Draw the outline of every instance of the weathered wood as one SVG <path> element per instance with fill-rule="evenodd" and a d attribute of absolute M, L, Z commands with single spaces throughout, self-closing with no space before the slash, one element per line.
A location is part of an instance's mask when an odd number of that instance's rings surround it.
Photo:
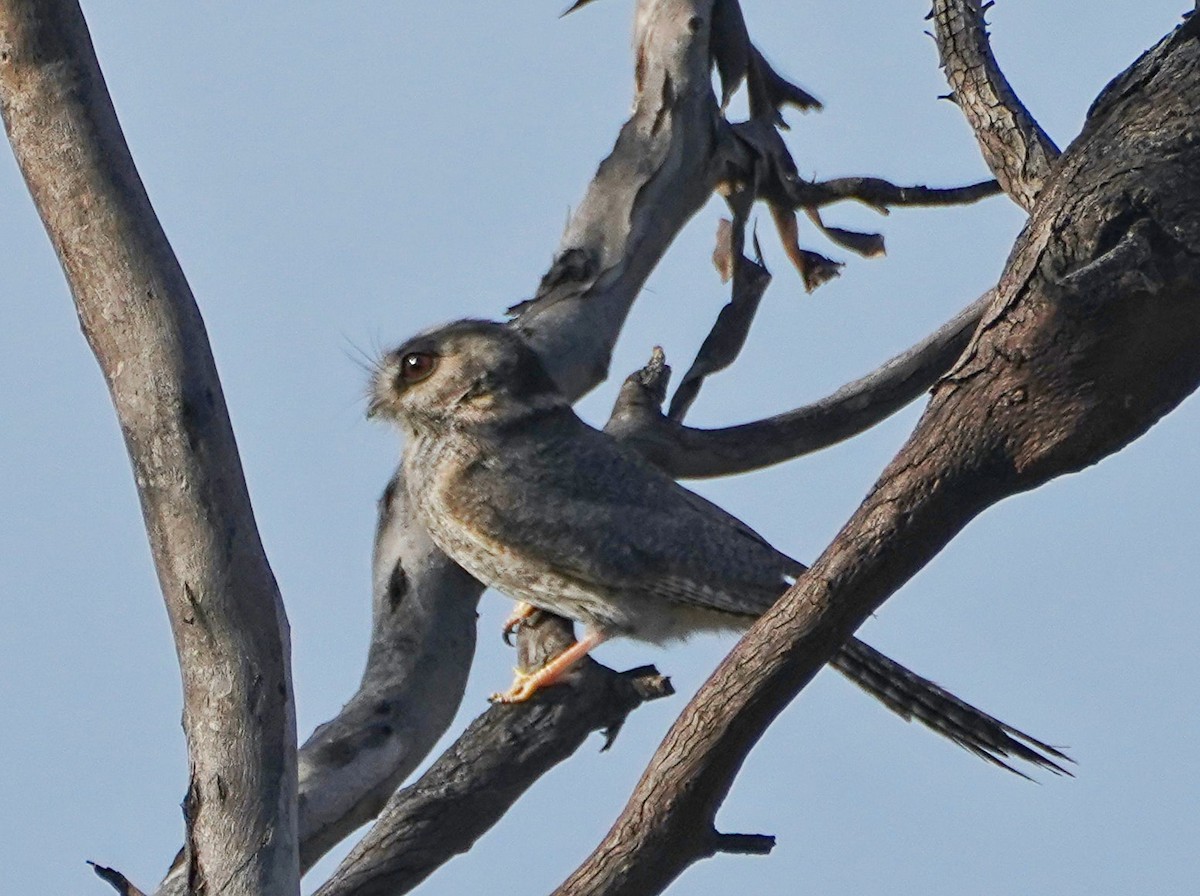
<path fill-rule="evenodd" d="M 870 428 L 924 394 L 962 353 L 995 293 L 989 291 L 920 343 L 893 358 L 874 371 L 817 402 L 766 419 L 718 429 L 690 428 L 663 415 L 653 389 L 643 370 L 632 374 L 624 383 L 604 431 L 629 443 L 648 459 L 677 478 L 703 478 L 730 475 L 759 469 L 826 448 Z"/>
<path fill-rule="evenodd" d="M 961 361 L 939 384 L 917 428 L 860 507 L 811 569 L 748 634 L 699 693 L 668 734 L 613 829 L 557 894 L 656 894 L 693 862 L 723 848 L 713 819 L 751 745 L 852 631 L 981 511 L 1001 499 L 1096 462 L 1134 440 L 1195 389 L 1200 380 L 1200 22 L 1193 18 L 1117 78 L 1094 105 L 1083 132 L 1058 162 L 998 284 L 997 295 Z"/>
<path fill-rule="evenodd" d="M 111 104 L 79 6 L 69 0 L 5 0 L 0 3 L 0 107 L 20 167 L 65 272 L 84 333 L 105 375 L 131 461 L 147 532 L 181 666 L 190 775 L 186 800 L 187 840 L 183 870 L 191 891 L 251 896 L 298 893 L 295 724 L 290 677 L 288 626 L 276 584 L 260 543 L 226 407 L 199 311 L 140 181 Z"/>
<path fill-rule="evenodd" d="M 958 105 L 972 128 L 984 159 L 1006 194 L 1027 211 L 1032 209 L 1060 153 L 1058 148 L 1020 101 L 1003 74 L 990 47 L 984 16 L 990 4 L 975 0 L 934 0 L 931 14 L 942 66 L 952 92 L 949 97 Z"/>
<path fill-rule="evenodd" d="M 394 794 L 370 831 L 317 892 L 317 896 L 368 896 L 408 892 L 449 859 L 468 850 L 540 776 L 575 752 L 593 731 L 604 731 L 607 749 L 629 713 L 643 701 L 673 694 L 669 681 L 649 666 L 619 674 L 589 658 L 569 675 L 568 685 L 547 689 L 537 699 L 521 706 L 495 705 L 478 717 L 442 756 L 417 781 Z M 523 628 L 519 637 L 521 668 L 535 668 L 573 643 L 571 623 L 548 614 L 539 614 Z"/>

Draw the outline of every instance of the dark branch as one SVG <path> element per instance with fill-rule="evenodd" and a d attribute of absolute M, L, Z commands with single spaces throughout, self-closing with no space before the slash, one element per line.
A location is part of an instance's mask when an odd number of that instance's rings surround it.
<path fill-rule="evenodd" d="M 719 853 L 749 855 L 768 855 L 773 849 L 775 845 L 775 838 L 769 835 L 751 834 L 734 834 L 714 833 L 714 850 Z"/>
<path fill-rule="evenodd" d="M 419 780 L 395 794 L 370 830 L 316 896 L 365 896 L 408 892 L 446 861 L 468 850 L 542 774 L 574 753 L 594 730 L 605 732 L 605 750 L 631 710 L 647 700 L 672 694 L 670 682 L 648 666 L 620 674 L 589 659 L 572 674 L 569 685 L 549 688 L 525 705 L 496 705 L 480 715 Z M 521 628 L 521 667 L 534 668 L 572 643 L 570 622 L 541 613 L 539 618 Z"/>
<path fill-rule="evenodd" d="M 870 428 L 925 393 L 961 354 L 995 293 L 989 292 L 917 345 L 819 402 L 765 420 L 719 429 L 698 429 L 670 420 L 660 411 L 665 366 L 660 356 L 625 381 L 604 431 L 626 442 L 676 478 L 707 478 L 751 471 L 825 448 Z"/>
<path fill-rule="evenodd" d="M 837 202 L 849 200 L 857 201 L 885 214 L 890 207 L 932 207 L 970 204 L 1001 193 L 1000 185 L 993 179 L 959 187 L 938 188 L 921 185 L 900 186 L 877 177 L 845 177 L 824 181 L 805 181 L 801 178 L 790 192 L 789 197 L 796 207 L 815 209 Z"/>
<path fill-rule="evenodd" d="M 1027 211 L 1031 210 L 1061 152 L 1020 101 L 1004 76 L 991 50 L 984 15 L 991 3 L 982 3 L 978 0 L 934 0 L 931 16 L 942 66 L 952 91 L 951 97 L 962 111 L 975 134 L 985 161 L 1007 195 Z"/>
<path fill-rule="evenodd" d="M 713 258 L 730 258 L 729 267 L 732 275 L 731 300 L 719 313 L 712 329 L 702 344 L 693 363 L 684 376 L 671 401 L 668 417 L 670 421 L 681 422 L 707 376 L 726 368 L 734 362 L 743 347 L 763 295 L 772 278 L 762 261 L 761 252 L 755 239 L 756 260 L 751 260 L 743 254 L 745 220 L 740 218 L 732 223 L 723 220 L 718 230 L 718 246 Z"/>
<path fill-rule="evenodd" d="M 957 366 L 941 380 L 918 427 L 831 545 L 779 603 L 757 623 L 692 701 L 665 739 L 611 832 L 558 893 L 652 896 L 707 852 L 704 836 L 749 750 L 775 718 L 870 613 L 941 550 L 973 517 L 995 502 L 1096 462 L 1134 440 L 1200 385 L 1200 142 L 1195 139 L 1196 109 L 1200 107 L 1200 28 L 1188 24 L 1143 57 L 1121 81 L 1124 91 L 1109 91 L 1046 185 L 1028 227 L 1016 243 L 987 314 Z M 1148 138 L 1128 141 L 1131 130 Z"/>

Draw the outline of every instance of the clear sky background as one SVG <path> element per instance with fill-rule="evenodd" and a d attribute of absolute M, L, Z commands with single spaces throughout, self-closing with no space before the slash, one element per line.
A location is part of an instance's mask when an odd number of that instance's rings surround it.
<path fill-rule="evenodd" d="M 561 21 L 553 0 L 494 3 L 131 3 L 85 2 L 98 53 L 140 171 L 210 328 L 261 531 L 291 617 L 301 738 L 353 692 L 366 654 L 374 503 L 397 458 L 398 437 L 363 419 L 364 372 L 356 361 L 435 323 L 463 316 L 493 316 L 532 292 L 550 260 L 567 216 L 628 113 L 632 84 L 630 0 L 605 0 Z M 1200 785 L 1196 768 L 1200 553 L 1194 528 L 1200 407 L 1193 398 L 1120 456 L 987 511 L 862 629 L 866 640 L 1015 725 L 1071 750 L 1079 777 L 1021 781 L 894 717 L 829 671 L 804 692 L 755 749 L 718 818 L 723 830 L 778 835 L 770 858 L 720 857 L 689 869 L 673 892 L 918 894 L 1195 894 L 1200 888 Z M 180 843 L 186 776 L 178 672 L 125 453 L 102 380 L 80 334 L 60 270 L 8 152 L 0 152 L 0 383 L 0 484 L 5 511 L 0 529 L 0 867 L 10 892 L 107 893 L 83 860 L 115 865 L 143 888 L 155 885 Z M 858 260 L 806 232 L 803 243 L 849 262 L 841 278 L 806 297 L 762 214 L 759 229 L 774 280 L 742 360 L 707 384 L 689 419 L 697 426 L 736 423 L 816 400 L 918 340 L 995 282 L 1023 216 L 1009 200 L 998 198 L 964 209 L 898 210 L 886 219 L 850 205 L 826 211 L 828 224 L 883 230 L 889 257 Z M 791 114 L 790 145 L 805 175 L 879 174 L 900 183 L 961 184 L 987 176 L 966 124 L 945 93 L 922 1 L 743 0 L 752 37 L 777 67 L 827 103 L 820 115 Z M 597 737 L 540 783 L 477 847 L 426 882 L 424 893 L 545 893 L 580 862 L 612 822 L 665 729 L 733 641 L 707 637 L 664 650 L 631 643 L 603 647 L 599 658 L 620 668 L 651 661 L 673 677 L 681 695 L 638 710 L 608 754 Z M 1185 0 L 1005 0 L 992 12 L 994 46 L 1014 87 L 1060 146 L 1071 141 L 1097 91 L 1177 22 Z M 848 444 L 758 474 L 695 486 L 802 560 L 817 557 L 916 422 L 919 404 Z M 581 403 L 585 418 L 603 423 L 619 382 L 659 342 L 681 372 L 727 297 L 708 261 L 721 204 L 712 202 L 680 237 L 641 297 L 616 353 L 612 379 Z M 480 649 L 455 733 L 508 681 L 513 658 L 497 634 L 509 603 L 491 594 L 482 601 Z M 328 859 L 304 884 L 310 891 L 331 867 Z"/>

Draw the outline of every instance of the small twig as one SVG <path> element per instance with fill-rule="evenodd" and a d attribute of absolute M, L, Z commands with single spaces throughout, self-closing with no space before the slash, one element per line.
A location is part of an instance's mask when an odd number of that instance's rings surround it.
<path fill-rule="evenodd" d="M 718 231 L 718 250 L 713 254 L 731 257 L 732 276 L 731 301 L 721 309 L 710 332 L 702 344 L 693 363 L 684 376 L 671 400 L 668 416 L 671 421 L 680 422 L 697 396 L 706 376 L 731 366 L 743 347 L 756 313 L 771 277 L 762 260 L 757 238 L 754 239 L 756 260 L 747 259 L 742 250 L 744 222 L 735 221 L 731 226 L 725 221 Z"/>
<path fill-rule="evenodd" d="M 714 832 L 714 850 L 719 853 L 749 855 L 768 855 L 773 849 L 776 842 L 774 836 L 758 834 L 730 834 Z"/>

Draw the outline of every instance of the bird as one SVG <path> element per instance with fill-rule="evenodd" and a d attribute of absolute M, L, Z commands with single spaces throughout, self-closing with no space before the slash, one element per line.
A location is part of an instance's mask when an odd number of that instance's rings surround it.
<path fill-rule="evenodd" d="M 513 327 L 496 322 L 468 319 L 426 330 L 381 357 L 368 390 L 368 416 L 393 421 L 405 438 L 401 469 L 410 507 L 440 549 L 477 579 L 519 601 L 505 626 L 506 634 L 537 608 L 571 619 L 584 627 L 580 640 L 534 672 L 520 672 L 509 691 L 492 696 L 495 703 L 521 703 L 559 680 L 589 652 L 610 638 L 623 637 L 661 644 L 704 631 L 746 629 L 769 608 L 807 567 L 773 547 L 748 525 L 684 486 L 612 437 L 580 420 L 533 350 Z M 1022 775 L 1003 758 L 1015 757 L 1065 775 L 1068 755 L 988 715 L 853 637 L 830 661 L 833 667 L 908 721 L 914 718 L 984 759 Z"/>

